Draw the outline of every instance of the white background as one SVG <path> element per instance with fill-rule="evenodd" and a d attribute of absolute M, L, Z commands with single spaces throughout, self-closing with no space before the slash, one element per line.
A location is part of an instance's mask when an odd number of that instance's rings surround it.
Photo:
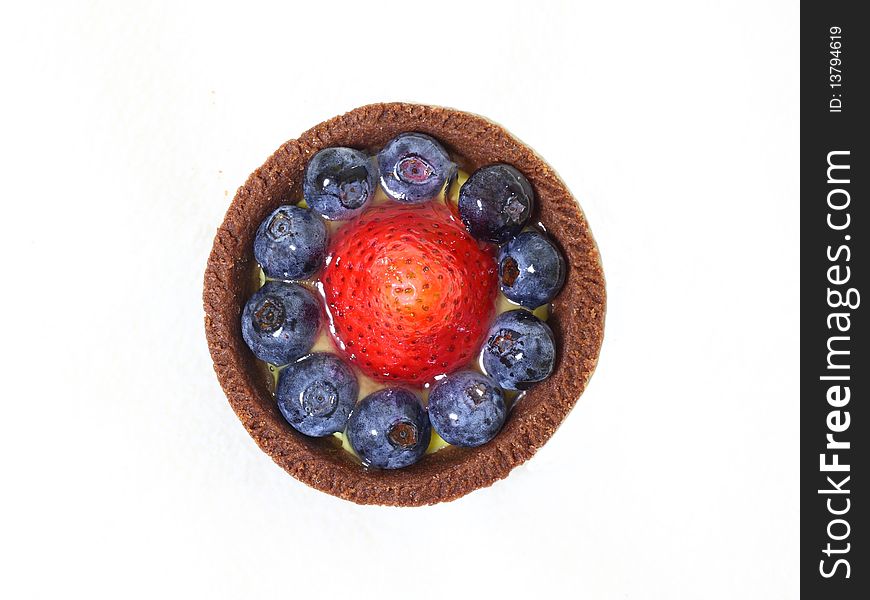
<path fill-rule="evenodd" d="M 784 599 L 798 596 L 798 22 L 797 2 L 491 2 L 329 2 L 269 4 L 83 2 L 50 4 L 6 3 L 0 23 L 0 137 L 3 354 L 0 447 L 4 490 L 0 496 L 0 596 L 7 598 L 302 598 L 319 593 L 341 598 L 545 598 L 559 594 L 591 599 Z M 324 119 L 368 102 L 414 100 L 469 110 L 502 123 L 549 161 L 580 200 L 602 251 L 609 294 L 605 345 L 589 389 L 549 444 L 505 481 L 450 504 L 410 510 L 356 506 L 305 487 L 273 464 L 245 433 L 217 385 L 204 339 L 200 284 L 212 238 L 236 188 L 278 145 Z"/>

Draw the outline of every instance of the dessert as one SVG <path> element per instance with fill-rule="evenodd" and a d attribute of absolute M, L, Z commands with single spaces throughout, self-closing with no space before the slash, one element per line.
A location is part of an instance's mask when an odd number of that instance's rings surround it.
<path fill-rule="evenodd" d="M 582 391 L 597 359 L 603 323 L 604 289 L 597 251 L 577 205 L 546 165 L 497 126 L 466 113 L 416 105 L 396 104 L 364 107 L 319 126 L 281 149 L 240 190 L 215 241 L 205 284 L 206 328 L 216 370 L 232 405 L 255 440 L 285 469 L 312 486 L 356 502 L 415 505 L 448 500 L 495 481 L 528 457 L 550 436 Z M 530 311 L 540 297 L 553 300 L 547 324 Z M 314 214 L 328 221 L 326 250 Z M 512 309 L 506 297 L 496 303 L 499 288 L 516 292 Z M 505 246 L 528 232 L 529 241 Z M 280 366 L 274 397 L 272 373 Z M 344 421 L 344 441 L 336 439 Z"/>

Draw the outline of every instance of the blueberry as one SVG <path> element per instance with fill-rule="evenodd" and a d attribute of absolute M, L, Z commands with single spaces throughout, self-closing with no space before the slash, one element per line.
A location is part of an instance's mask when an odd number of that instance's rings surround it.
<path fill-rule="evenodd" d="M 547 236 L 536 231 L 527 231 L 521 233 L 501 248 L 498 256 L 500 284 L 501 291 L 510 300 L 528 308 L 535 308 L 551 301 L 561 289 L 565 279 L 566 267 L 563 256 Z"/>
<path fill-rule="evenodd" d="M 527 390 L 532 384 L 542 381 L 552 373 L 555 361 L 555 345 L 552 332 L 548 325 L 529 312 L 521 309 L 506 312 L 499 315 L 491 327 L 482 351 L 482 358 L 484 369 L 503 389 L 518 390 Z"/>
<path fill-rule="evenodd" d="M 421 203 L 438 195 L 448 178 L 452 176 L 455 167 L 447 153 L 437 140 L 427 135 L 419 133 L 405 133 L 393 138 L 377 155 L 381 184 L 388 196 L 402 203 Z"/>
<path fill-rule="evenodd" d="M 315 353 L 285 367 L 280 372 L 275 394 L 278 406 L 285 419 L 297 430 L 306 435 L 320 437 L 343 431 L 357 398 L 359 388 L 357 380 L 352 370 L 337 356 L 327 353 Z"/>
<path fill-rule="evenodd" d="M 472 447 L 481 445 L 491 440 L 500 430 L 505 420 L 507 412 L 502 391 L 491 378 L 478 372 L 468 370 L 450 374 L 435 385 L 430 392 L 428 403 L 428 410 L 433 429 L 448 443 L 460 446 Z"/>
<path fill-rule="evenodd" d="M 359 214 L 374 196 L 376 189 L 375 173 L 371 158 L 363 152 L 354 149 L 342 147 L 330 147 L 317 152 L 309 161 L 305 169 L 303 185 L 303 194 L 309 206 L 324 218 L 332 220 L 347 220 Z"/>
<path fill-rule="evenodd" d="M 534 192 L 528 180 L 514 167 L 504 164 L 496 164 L 476 170 L 461 187 L 459 195 L 459 214 L 472 236 L 480 240 L 502 243 L 519 233 L 530 218 L 534 202 Z"/>
<path fill-rule="evenodd" d="M 327 245 L 327 232 L 324 222 L 308 209 L 291 205 L 286 205 L 278 208 L 261 223 L 256 233 L 254 244 L 254 256 L 268 277 L 278 279 L 305 279 L 317 272 L 323 264 Z"/>
<path fill-rule="evenodd" d="M 368 395 L 359 402 L 350 417 L 346 432 L 350 444 L 366 466 L 388 469 L 401 468 L 417 462 L 424 454 L 430 442 L 431 428 L 428 415 L 420 400 L 411 392 L 402 388 L 385 388 Z"/>
<path fill-rule="evenodd" d="M 313 294 L 299 284 L 273 281 L 269 281 L 250 298 L 243 309 L 241 320 L 242 337 L 257 358 L 266 362 L 277 365 L 284 365 L 297 359 L 310 350 L 319 331 L 321 314 L 319 305 Z"/>

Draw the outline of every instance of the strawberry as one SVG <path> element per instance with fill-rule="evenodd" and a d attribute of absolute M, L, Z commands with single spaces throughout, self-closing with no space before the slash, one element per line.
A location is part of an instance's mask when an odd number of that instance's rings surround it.
<path fill-rule="evenodd" d="M 418 385 L 433 381 L 434 377 L 468 365 L 477 359 L 482 339 L 493 317 L 497 287 L 497 266 L 491 249 L 473 239 L 442 203 L 431 202 L 421 205 L 377 205 L 340 230 L 332 241 L 321 279 L 333 336 L 340 351 L 362 371 L 376 380 Z"/>

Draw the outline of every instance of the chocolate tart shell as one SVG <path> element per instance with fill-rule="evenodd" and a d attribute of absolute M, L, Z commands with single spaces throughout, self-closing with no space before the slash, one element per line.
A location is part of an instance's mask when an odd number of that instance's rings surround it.
<path fill-rule="evenodd" d="M 452 500 L 506 477 L 512 469 L 529 459 L 552 435 L 582 394 L 596 365 L 602 341 L 605 312 L 605 283 L 597 248 L 580 207 L 559 177 L 540 157 L 500 126 L 479 116 L 447 108 L 404 103 L 366 105 L 322 123 L 282 145 L 238 190 L 216 235 L 205 273 L 203 297 L 207 340 L 217 376 L 234 411 L 260 448 L 288 473 L 312 487 L 355 503 L 403 506 L 427 505 Z M 276 207 L 300 197 L 303 168 L 313 153 L 332 145 L 376 150 L 397 134 L 409 131 L 424 132 L 437 138 L 468 172 L 496 161 L 510 164 L 522 171 L 535 189 L 537 204 L 534 220 L 540 222 L 562 247 L 568 263 L 566 284 L 554 303 L 549 321 L 559 348 L 553 376 L 532 388 L 514 407 L 497 438 L 477 449 L 450 447 L 427 456 L 413 466 L 393 471 L 364 469 L 333 437 L 314 439 L 298 433 L 284 421 L 270 392 L 269 378 L 242 340 L 239 314 L 253 290 L 253 239 L 259 223 Z"/>

